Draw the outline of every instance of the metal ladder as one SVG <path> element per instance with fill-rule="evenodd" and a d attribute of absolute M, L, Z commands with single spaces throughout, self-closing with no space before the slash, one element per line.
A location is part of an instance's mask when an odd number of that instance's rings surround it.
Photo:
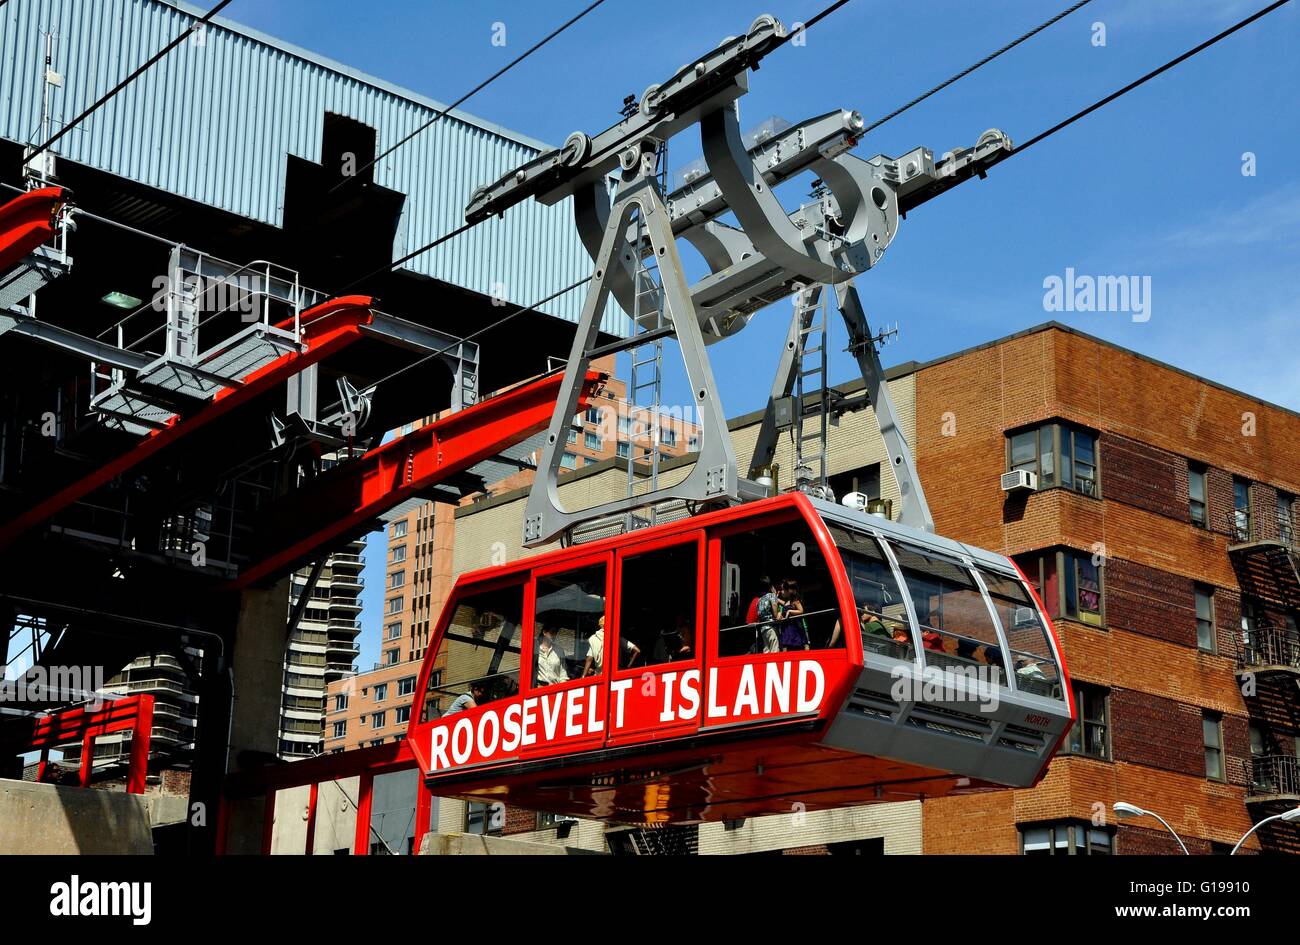
<path fill-rule="evenodd" d="M 643 437 L 647 442 L 649 470 L 648 491 L 652 493 L 659 488 L 661 427 L 660 422 L 662 402 L 664 329 L 666 318 L 664 296 L 659 287 L 657 264 L 646 266 L 646 259 L 655 260 L 654 253 L 644 256 L 637 251 L 633 269 L 633 333 L 652 335 L 652 340 L 630 348 L 631 367 L 627 397 L 629 454 L 627 466 L 626 496 L 630 499 L 638 493 L 635 465 L 639 440 Z M 625 515 L 623 528 L 627 531 L 656 524 L 656 507 L 652 505 L 640 511 L 630 509 Z M 656 155 L 660 192 L 666 192 L 667 176 L 666 146 L 661 145 Z M 640 248 L 644 235 L 644 220 L 639 210 L 637 216 L 635 245 Z M 638 417 L 647 417 L 646 428 L 642 436 L 637 433 Z M 643 394 L 647 394 L 649 403 L 643 405 Z M 642 309 L 646 299 L 653 305 Z"/>
<path fill-rule="evenodd" d="M 801 290 L 794 298 L 799 318 L 798 336 L 794 356 L 795 385 L 792 399 L 794 454 L 794 480 L 796 488 L 820 496 L 828 489 L 827 479 L 829 404 L 827 385 L 829 331 L 827 313 L 826 294 L 817 288 Z M 809 410 L 809 399 L 816 396 L 815 410 Z"/>

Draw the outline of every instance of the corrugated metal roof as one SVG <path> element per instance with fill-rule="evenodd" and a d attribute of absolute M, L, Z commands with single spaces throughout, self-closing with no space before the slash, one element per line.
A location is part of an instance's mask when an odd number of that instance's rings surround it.
<path fill-rule="evenodd" d="M 342 115 L 375 128 L 380 152 L 425 123 L 443 105 L 219 17 L 205 35 L 181 45 L 57 144 L 55 150 L 65 158 L 267 224 L 282 225 L 287 154 L 319 163 L 325 112 Z M 0 60 L 7 64 L 0 81 L 0 137 L 24 143 L 36 137 L 41 112 L 44 29 L 58 32 L 54 67 L 64 75 L 64 87 L 54 93 L 54 117 L 72 118 L 206 11 L 188 3 L 145 0 L 25 0 L 0 10 Z M 393 256 L 397 258 L 458 226 L 470 193 L 548 146 L 456 110 L 397 150 L 373 168 L 376 183 L 407 195 Z M 490 296 L 499 282 L 509 303 L 530 304 L 590 274 L 592 265 L 574 230 L 570 201 L 548 208 L 530 201 L 403 265 L 407 269 Z M 543 307 L 549 313 L 576 322 L 584 297 L 579 289 Z M 611 305 L 602 327 L 621 336 L 629 330 L 628 318 Z"/>

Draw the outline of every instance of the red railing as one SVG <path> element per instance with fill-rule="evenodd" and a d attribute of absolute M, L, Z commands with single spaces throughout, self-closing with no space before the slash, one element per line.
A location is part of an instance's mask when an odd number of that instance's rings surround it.
<path fill-rule="evenodd" d="M 49 750 L 55 746 L 80 741 L 81 748 L 79 785 L 84 788 L 90 786 L 94 754 L 94 739 L 112 733 L 131 731 L 132 735 L 128 770 L 127 793 L 144 793 L 154 709 L 154 696 L 142 694 L 106 701 L 98 710 L 82 705 L 56 711 L 38 718 L 28 746 L 23 752 L 40 749 L 41 757 L 37 773 L 37 781 L 46 781 Z"/>
<path fill-rule="evenodd" d="M 352 846 L 353 855 L 368 855 L 371 849 L 372 823 L 372 790 L 375 779 L 381 775 L 415 769 L 418 764 L 404 741 L 278 764 L 229 776 L 224 783 L 217 821 L 217 853 L 232 852 L 228 834 L 231 828 L 232 808 L 237 801 L 262 798 L 264 803 L 260 852 L 265 855 L 271 854 L 274 837 L 277 796 L 283 791 L 308 785 L 305 839 L 303 850 L 285 851 L 310 855 L 314 852 L 320 785 L 354 777 L 358 779 L 357 796 L 347 797 L 356 817 Z M 418 778 L 415 802 L 414 841 L 417 848 L 430 823 L 432 797 L 422 779 Z"/>

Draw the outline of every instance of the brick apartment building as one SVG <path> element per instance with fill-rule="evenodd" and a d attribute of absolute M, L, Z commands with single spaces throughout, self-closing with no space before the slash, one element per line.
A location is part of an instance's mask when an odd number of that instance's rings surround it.
<path fill-rule="evenodd" d="M 793 828 L 755 822 L 684 829 L 676 847 L 694 852 L 923 851 L 927 853 L 1178 853 L 1176 842 L 1152 819 L 1117 822 L 1111 806 L 1121 800 L 1162 814 L 1195 854 L 1225 852 L 1260 819 L 1300 803 L 1300 719 L 1296 495 L 1300 490 L 1300 415 L 1052 322 L 948 357 L 894 367 L 887 377 L 940 534 L 1012 555 L 1040 589 L 1065 648 L 1081 720 L 1037 788 L 855 809 Z M 838 495 L 855 486 L 887 500 L 898 495 L 872 413 L 860 409 L 846 414 L 830 434 L 828 470 Z M 452 573 L 482 566 L 493 543 L 507 542 L 510 559 L 534 552 L 517 547 L 525 490 L 503 491 L 457 510 Z M 479 808 L 443 798 L 439 803 L 441 829 L 501 832 L 601 848 L 613 842 L 598 824 L 558 825 L 542 814 Z M 624 473 L 620 461 L 604 459 L 567 476 L 560 493 L 568 507 L 580 507 Z M 1246 843 L 1247 850 L 1300 852 L 1295 825 L 1272 824 Z M 751 414 L 730 423 L 738 457 L 748 457 L 760 417 Z M 1001 475 L 1015 468 L 1035 473 L 1037 489 L 1003 492 Z M 777 455 L 781 469 L 792 469 L 784 441 Z"/>
<path fill-rule="evenodd" d="M 1300 653 L 1295 621 L 1300 595 L 1296 577 L 1295 495 L 1300 489 L 1300 416 L 1055 324 L 1049 325 L 920 367 L 916 372 L 918 465 L 939 532 L 1012 555 L 1039 585 L 1066 651 L 1082 721 L 1038 788 L 928 802 L 923 819 L 925 852 L 1179 852 L 1175 840 L 1152 819 L 1115 825 L 1112 803 L 1126 801 L 1162 814 L 1195 854 L 1225 851 L 1260 818 L 1300 802 L 1297 768 Z M 1037 472 L 1038 491 L 1007 495 L 999 489 L 999 475 L 1013 467 Z M 1261 848 L 1298 852 L 1296 827 L 1278 824 L 1262 831 Z"/>

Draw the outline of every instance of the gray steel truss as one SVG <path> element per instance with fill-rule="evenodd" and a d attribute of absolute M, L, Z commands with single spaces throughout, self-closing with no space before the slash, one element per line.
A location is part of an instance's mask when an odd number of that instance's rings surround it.
<path fill-rule="evenodd" d="M 867 321 L 851 281 L 880 261 L 908 211 L 963 181 L 980 176 L 1013 147 L 1002 131 L 987 130 L 973 147 L 947 152 L 939 161 L 923 146 L 894 159 L 880 154 L 864 161 L 851 153 L 865 127 L 859 112 L 839 109 L 788 127 L 769 126 L 748 144 L 739 127 L 738 99 L 748 90 L 748 73 L 787 36 L 776 18 L 763 15 L 740 37 L 731 37 L 662 84 L 651 86 L 624 120 L 593 137 L 575 131 L 561 148 L 542 154 L 472 194 L 464 216 L 473 223 L 532 197 L 545 205 L 573 196 L 576 224 L 596 266 L 541 464 L 527 507 L 523 543 L 533 547 L 585 520 L 605 517 L 664 499 L 740 501 L 762 491 L 739 475 L 704 346 L 740 331 L 757 310 L 810 286 L 833 286 L 902 494 L 902 520 L 932 531 L 928 508 L 888 392 Z M 582 377 L 593 356 L 630 349 L 669 334 L 678 340 L 700 414 L 703 449 L 693 471 L 682 483 L 574 513 L 561 508 L 556 487 L 563 435 L 576 408 Z M 705 166 L 689 172 L 679 187 L 665 195 L 645 163 L 674 134 L 699 125 Z M 635 322 L 632 339 L 596 348 L 597 316 L 610 295 Z M 773 188 L 804 172 L 815 173 L 824 184 L 813 202 L 787 213 Z M 807 331 L 795 317 L 772 397 L 788 397 L 797 379 L 791 374 Z M 691 286 L 686 283 L 673 240 L 690 240 L 707 262 L 711 273 Z M 776 422 L 769 407 L 749 473 L 752 477 L 771 459 Z M 653 254 L 660 277 L 657 287 L 639 262 Z M 657 326 L 660 291 L 666 296 L 669 326 Z M 617 170 L 621 175 L 612 207 L 608 195 L 608 175 Z M 724 224 L 718 217 L 731 212 L 739 226 Z"/>

